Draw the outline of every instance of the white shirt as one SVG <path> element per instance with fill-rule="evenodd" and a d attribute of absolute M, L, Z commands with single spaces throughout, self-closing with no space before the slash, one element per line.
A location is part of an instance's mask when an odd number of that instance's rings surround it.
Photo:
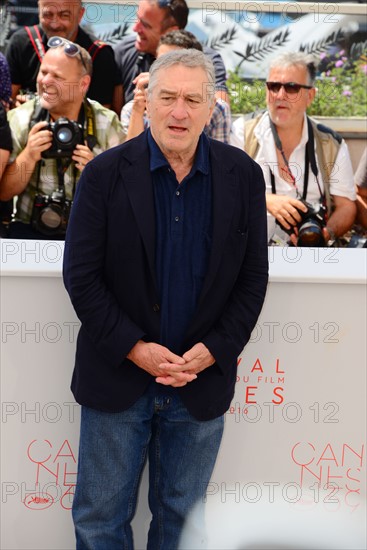
<path fill-rule="evenodd" d="M 270 168 L 274 175 L 276 190 L 277 194 L 287 195 L 296 198 L 297 191 L 293 185 L 287 182 L 280 176 L 276 151 L 276 147 L 270 126 L 269 114 L 265 112 L 256 127 L 254 133 L 259 143 L 259 148 L 255 159 L 262 168 L 266 186 L 266 193 L 272 193 L 270 172 Z M 356 199 L 353 170 L 347 144 L 342 140 L 330 179 L 330 194 L 345 197 L 353 201 Z M 299 194 L 302 196 L 304 183 L 303 179 L 305 158 L 305 149 L 308 139 L 308 129 L 305 115 L 301 139 L 288 160 L 291 171 L 295 178 Z M 243 149 L 245 144 L 244 127 L 245 118 L 241 117 L 233 123 L 233 134 L 231 140 L 231 144 Z M 313 204 L 320 201 L 320 193 L 316 179 L 310 168 L 306 201 Z M 285 241 L 289 240 L 288 236 L 276 225 L 274 217 L 268 213 L 268 237 L 270 241 L 275 235 Z M 318 180 L 323 193 L 324 187 L 321 171 L 318 172 Z M 317 165 L 318 160 L 315 152 Z"/>

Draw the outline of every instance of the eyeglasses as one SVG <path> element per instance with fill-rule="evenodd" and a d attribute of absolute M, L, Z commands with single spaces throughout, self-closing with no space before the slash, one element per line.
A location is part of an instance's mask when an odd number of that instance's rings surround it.
<path fill-rule="evenodd" d="M 312 86 L 304 85 L 293 82 L 282 83 L 280 82 L 266 82 L 267 89 L 271 92 L 274 93 L 278 93 L 281 88 L 283 87 L 286 93 L 290 95 L 294 95 L 299 93 L 301 89 L 311 89 L 314 87 Z"/>
<path fill-rule="evenodd" d="M 64 51 L 67 56 L 72 57 L 79 55 L 81 61 L 83 66 L 87 73 L 89 73 L 87 66 L 83 58 L 82 53 L 78 45 L 63 38 L 58 36 L 53 36 L 48 40 L 47 45 L 50 48 L 56 48 L 64 45 Z"/>

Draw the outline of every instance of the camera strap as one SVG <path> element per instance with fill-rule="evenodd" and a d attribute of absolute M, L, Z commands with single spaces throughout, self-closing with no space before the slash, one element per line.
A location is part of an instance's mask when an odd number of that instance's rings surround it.
<path fill-rule="evenodd" d="M 81 121 L 82 127 L 86 129 L 86 134 L 85 138 L 88 146 L 91 151 L 97 143 L 95 120 L 94 113 L 91 104 L 87 98 L 85 98 L 83 104 L 83 108 L 81 111 L 81 116 L 83 120 Z"/>
<path fill-rule="evenodd" d="M 325 194 L 322 192 L 318 177 L 318 169 L 316 161 L 315 150 L 314 134 L 312 125 L 309 117 L 305 117 L 307 118 L 308 136 L 308 141 L 306 145 L 306 151 L 308 151 L 308 155 L 311 167 L 312 173 L 314 174 L 323 204 L 325 204 Z"/>
<path fill-rule="evenodd" d="M 295 187 L 298 195 L 298 191 L 296 183 L 296 179 L 291 171 L 289 163 L 284 151 L 279 135 L 275 126 L 275 125 L 271 119 L 272 118 L 269 118 L 271 131 L 275 142 L 276 147 L 279 151 L 282 157 L 287 169 L 287 172 L 290 177 L 291 178 L 293 187 Z"/>
<path fill-rule="evenodd" d="M 321 187 L 318 178 L 318 169 L 315 156 L 314 135 L 312 126 L 309 118 L 307 117 L 308 135 L 308 140 L 305 149 L 304 179 L 302 199 L 306 200 L 308 188 L 309 174 L 309 166 L 311 166 L 312 173 L 314 174 L 319 191 L 323 204 L 325 203 L 325 196 L 321 189 Z M 285 156 L 281 141 L 275 126 L 270 118 L 270 126 L 277 149 L 279 150 L 286 165 L 289 173 L 293 180 L 293 176 L 290 170 L 288 160 Z M 276 187 L 274 174 L 269 167 L 270 174 L 272 193 L 276 195 Z M 294 178 L 294 182 L 293 184 L 297 191 L 297 195 L 300 196 Z"/>
<path fill-rule="evenodd" d="M 27 33 L 31 43 L 36 53 L 40 63 L 41 63 L 46 52 L 45 45 L 44 47 L 43 39 L 40 33 L 39 28 L 36 24 L 32 28 L 27 26 L 24 27 Z"/>
<path fill-rule="evenodd" d="M 58 180 L 57 190 L 62 192 L 66 198 L 65 185 L 65 174 L 70 165 L 72 161 L 71 159 L 63 159 L 60 158 L 56 159 L 57 175 L 57 182 Z M 39 193 L 39 189 L 41 170 L 44 160 L 40 160 L 37 164 L 36 190 L 36 194 Z M 72 200 L 74 199 L 75 190 L 76 186 L 76 181 L 77 171 L 74 163 L 73 175 L 73 179 Z"/>
<path fill-rule="evenodd" d="M 64 197 L 66 196 L 65 189 L 65 174 L 72 161 L 70 160 L 72 159 L 65 159 L 57 158 L 56 161 L 57 166 L 58 186 L 58 191 L 62 192 Z M 75 183 L 75 179 L 74 177 L 73 192 L 73 197 L 74 199 Z"/>
<path fill-rule="evenodd" d="M 64 196 L 66 196 L 65 189 L 65 173 L 73 161 L 70 159 L 66 159 L 56 158 L 57 176 L 57 189 L 63 192 Z M 41 174 L 41 169 L 44 164 L 44 160 L 42 158 L 37 164 L 36 189 L 36 193 L 39 193 L 40 178 Z M 73 168 L 73 179 L 72 200 L 74 197 L 76 186 L 77 174 L 77 170 L 74 163 Z"/>

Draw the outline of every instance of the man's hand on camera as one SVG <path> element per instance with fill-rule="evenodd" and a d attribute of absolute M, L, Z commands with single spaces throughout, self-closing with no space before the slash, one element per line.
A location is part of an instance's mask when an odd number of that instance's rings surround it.
<path fill-rule="evenodd" d="M 77 168 L 81 171 L 83 170 L 88 163 L 88 162 L 94 158 L 94 155 L 87 145 L 78 144 L 73 152 L 72 158 L 75 163 Z"/>
<path fill-rule="evenodd" d="M 281 195 L 266 193 L 266 204 L 268 212 L 275 217 L 282 226 L 287 230 L 301 222 L 301 218 L 299 211 L 307 212 L 307 208 L 301 201 L 286 195 Z"/>
<path fill-rule="evenodd" d="M 29 133 L 28 138 L 27 144 L 24 151 L 31 161 L 35 163 L 39 161 L 41 157 L 42 152 L 50 148 L 52 141 L 52 132 L 47 129 L 48 125 L 47 121 L 40 121 L 33 126 Z"/>

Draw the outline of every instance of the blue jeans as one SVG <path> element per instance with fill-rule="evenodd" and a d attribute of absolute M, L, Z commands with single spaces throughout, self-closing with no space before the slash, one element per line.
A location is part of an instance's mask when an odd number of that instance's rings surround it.
<path fill-rule="evenodd" d="M 82 407 L 78 476 L 73 506 L 73 516 L 78 550 L 133 550 L 133 538 L 130 523 L 135 513 L 138 488 L 147 454 L 149 458 L 149 505 L 152 515 L 148 538 L 147 550 L 175 550 L 178 546 L 181 531 L 188 513 L 195 503 L 203 499 L 213 470 L 223 431 L 223 416 L 209 421 L 199 421 L 191 416 L 174 389 L 161 386 L 153 382 L 143 396 L 129 409 L 120 413 L 106 413 Z"/>

